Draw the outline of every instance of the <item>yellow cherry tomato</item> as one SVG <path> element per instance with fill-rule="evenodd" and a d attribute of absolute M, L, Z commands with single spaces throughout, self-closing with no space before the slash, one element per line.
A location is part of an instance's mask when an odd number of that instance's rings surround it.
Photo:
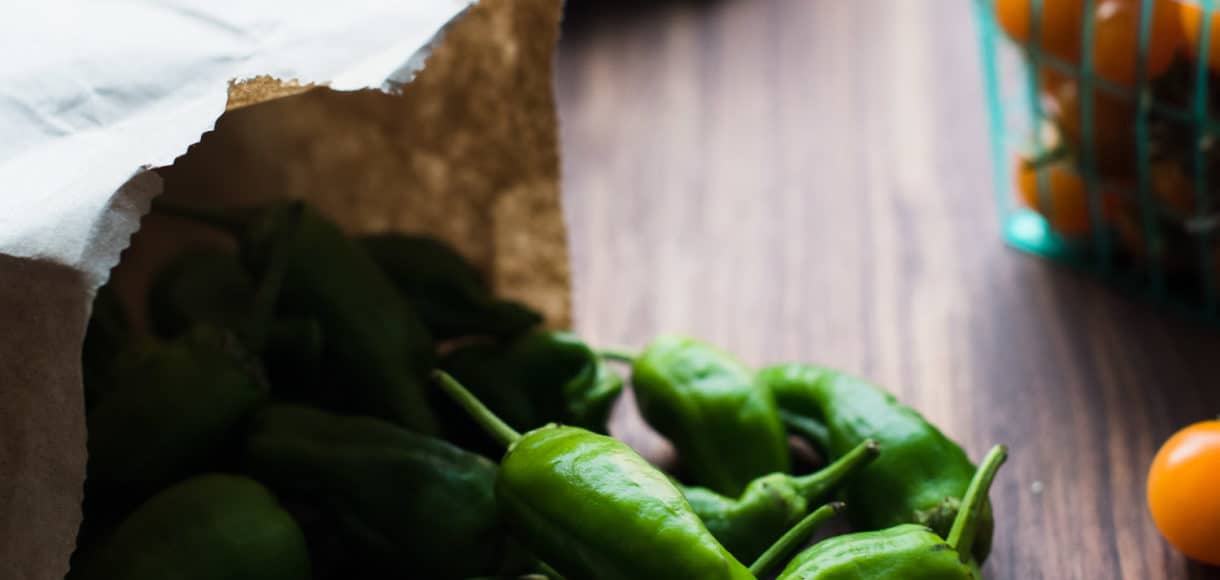
<path fill-rule="evenodd" d="M 1098 0 L 1094 14 L 1093 61 L 1094 69 L 1098 76 L 1122 86 L 1131 87 L 1135 85 L 1139 53 L 1139 43 L 1143 5 L 1144 0 Z M 1182 41 L 1181 25 L 1177 3 L 1170 0 L 1147 0 L 1153 3 L 1151 12 L 1150 37 L 1144 59 L 1146 76 L 1151 81 L 1168 71 Z"/>
<path fill-rule="evenodd" d="M 1196 60 L 1199 58 L 1201 34 L 1203 27 L 1203 10 L 1200 4 L 1201 0 L 1183 0 L 1178 3 L 1178 8 L 1181 25 L 1190 56 Z M 1213 10 L 1210 18 L 1207 55 L 1208 66 L 1214 71 L 1220 71 L 1220 38 L 1216 38 L 1220 31 L 1220 10 Z"/>
<path fill-rule="evenodd" d="M 1220 565 L 1220 420 L 1199 422 L 1183 429 L 1171 437 L 1161 448 L 1154 459 L 1149 472 L 1147 494 L 1150 512 L 1159 531 L 1175 548 L 1190 559 L 1213 565 Z"/>
<path fill-rule="evenodd" d="M 1018 158 L 1017 163 L 1017 187 L 1022 205 L 1032 209 L 1047 218 L 1052 230 L 1063 237 L 1076 237 L 1089 233 L 1091 225 L 1085 180 L 1067 160 L 1061 160 L 1037 166 L 1028 160 Z M 1039 191 L 1039 174 L 1044 174 L 1047 204 L 1043 204 Z"/>
<path fill-rule="evenodd" d="M 1171 160 L 1159 160 L 1151 163 L 1149 167 L 1151 190 L 1159 203 L 1163 206 L 1171 209 L 1173 213 L 1180 216 L 1189 215 L 1195 210 L 1195 197 L 1193 183 L 1186 174 L 1181 164 Z"/>
<path fill-rule="evenodd" d="M 1129 87 L 1134 86 L 1139 58 L 1139 45 L 1143 0 L 1096 0 L 1092 14 L 1086 14 L 1085 0 L 1042 0 L 1040 18 L 1040 44 L 1042 51 L 1072 65 L 1080 65 L 1084 24 L 1087 18 L 1092 20 L 1094 28 L 1091 50 L 1094 70 L 1098 76 L 1118 85 Z M 1155 79 L 1168 70 L 1183 40 L 1185 18 L 1174 0 L 1146 0 L 1152 3 L 1149 41 L 1144 59 L 1147 79 Z M 1022 46 L 1030 46 L 1033 41 L 1031 0 L 996 0 L 995 11 L 997 24 L 1009 37 Z"/>
<path fill-rule="evenodd" d="M 1084 0 L 1043 0 L 1041 4 L 1040 21 L 1040 45 L 1045 52 L 1070 62 L 1079 62 L 1081 47 L 1081 33 L 1085 4 Z M 995 9 L 997 22 L 1002 30 L 1016 42 L 1024 46 L 1029 45 L 1032 41 L 1031 11 L 1032 5 L 1030 0 L 996 0 Z"/>
<path fill-rule="evenodd" d="M 1091 95 L 1092 132 L 1089 136 L 1097 162 L 1097 167 L 1103 178 L 1110 179 L 1130 177 L 1136 166 L 1136 136 L 1135 127 L 1138 111 L 1133 101 L 1096 89 Z M 1081 85 L 1077 78 L 1044 67 L 1040 72 L 1043 108 L 1046 115 L 1058 128 L 1069 146 L 1078 151 L 1083 151 L 1086 136 L 1083 132 Z"/>

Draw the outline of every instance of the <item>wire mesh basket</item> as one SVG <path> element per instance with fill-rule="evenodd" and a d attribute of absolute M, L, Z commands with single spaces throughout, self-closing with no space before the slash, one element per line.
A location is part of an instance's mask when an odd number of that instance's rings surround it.
<path fill-rule="evenodd" d="M 1220 83 L 1220 14 L 1214 11 L 1215 0 L 976 0 L 999 210 L 1006 240 L 1016 247 L 1091 272 L 1120 287 L 1191 314 L 1216 321 L 1218 317 L 1220 270 L 1220 194 L 1220 148 L 1214 146 L 1220 125 Z"/>

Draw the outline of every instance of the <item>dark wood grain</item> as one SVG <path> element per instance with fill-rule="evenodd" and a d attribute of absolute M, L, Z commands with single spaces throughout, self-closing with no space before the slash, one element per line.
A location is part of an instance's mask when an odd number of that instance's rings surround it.
<path fill-rule="evenodd" d="M 992 493 L 1000 525 L 988 577 L 1006 579 L 1097 579 L 1220 578 L 1217 570 L 1191 566 L 1162 543 L 1145 511 L 1144 473 L 1159 443 L 1180 426 L 1220 413 L 1220 333 L 1126 299 L 1094 282 L 1008 248 L 999 240 L 972 5 L 968 0 L 736 0 L 624 4 L 575 0 L 561 50 L 559 79 L 566 197 L 574 254 L 577 323 L 580 331 L 599 342 L 639 345 L 659 331 L 688 332 L 732 349 L 753 364 L 802 359 L 837 366 L 883 383 L 979 456 L 994 442 L 1008 442 L 1013 453 Z M 654 456 L 666 448 L 644 432 L 627 404 L 616 417 L 615 431 Z"/>

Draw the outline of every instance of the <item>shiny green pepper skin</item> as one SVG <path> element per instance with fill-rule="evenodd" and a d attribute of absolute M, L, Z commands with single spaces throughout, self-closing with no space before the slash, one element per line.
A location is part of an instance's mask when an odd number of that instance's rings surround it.
<path fill-rule="evenodd" d="M 756 382 L 753 372 L 728 354 L 693 339 L 675 336 L 663 336 L 656 339 L 636 358 L 632 368 L 632 384 L 642 416 L 654 428 L 673 443 L 693 482 L 725 495 L 738 496 L 752 480 L 765 474 L 789 471 L 790 463 L 787 439 L 772 392 Z"/>
<path fill-rule="evenodd" d="M 793 559 L 779 576 L 777 580 L 978 580 L 971 565 L 960 560 L 956 551 L 931 530 L 917 524 L 904 524 L 885 530 L 855 533 L 825 539 Z"/>
<path fill-rule="evenodd" d="M 345 545 L 363 555 L 365 569 L 390 577 L 463 578 L 497 573 L 506 555 L 507 536 L 497 517 L 494 498 L 495 464 L 480 456 L 372 417 L 341 416 L 308 407 L 278 404 L 265 409 L 254 422 L 247 445 L 247 471 L 280 494 L 330 511 L 346 535 Z"/>
<path fill-rule="evenodd" d="M 777 473 L 766 475 L 751 482 L 739 499 L 729 498 L 705 488 L 695 487 L 681 488 L 692 508 L 716 538 L 740 561 L 753 561 L 851 475 L 866 466 L 878 456 L 879 448 L 874 441 L 866 441 L 841 458 L 817 472 L 799 476 Z"/>
<path fill-rule="evenodd" d="M 210 327 L 200 327 L 179 339 L 166 342 L 137 343 L 121 354 L 116 371 L 116 387 L 87 415 L 89 456 L 87 468 L 90 483 L 105 489 L 120 490 L 125 494 L 148 493 L 175 479 L 206 469 L 231 437 L 236 434 L 244 418 L 267 399 L 267 387 L 255 363 L 249 359 L 231 336 Z"/>
<path fill-rule="evenodd" d="M 68 575 L 69 580 L 271 580 L 310 580 L 311 566 L 303 534 L 297 524 L 265 488 L 249 478 L 223 474 L 204 474 L 179 482 L 147 500 L 95 547 L 84 554 Z"/>
<path fill-rule="evenodd" d="M 968 484 L 962 499 L 962 505 L 944 538 L 927 527 L 915 524 L 902 524 L 879 531 L 866 531 L 830 538 L 815 545 L 794 558 L 779 576 L 777 580 L 978 580 L 981 576 L 978 565 L 972 554 L 974 544 L 979 537 L 982 509 L 986 504 L 989 489 L 1000 467 L 1007 458 L 1007 448 L 1001 444 L 991 449 Z"/>
<path fill-rule="evenodd" d="M 325 401 L 333 407 L 379 416 L 420 433 L 433 434 L 439 428 L 425 398 L 424 382 L 435 361 L 435 348 L 430 334 L 384 272 L 357 241 L 348 238 L 339 226 L 302 201 L 286 201 L 248 210 L 214 210 L 181 207 L 159 199 L 154 201 L 154 209 L 162 214 L 173 215 L 218 227 L 237 236 L 242 262 L 256 279 L 271 271 L 282 271 L 282 288 L 276 308 L 289 317 L 316 320 L 325 338 L 323 361 L 327 382 L 337 388 Z"/>
<path fill-rule="evenodd" d="M 841 456 L 867 438 L 878 440 L 884 451 L 880 458 L 851 478 L 846 485 L 849 518 L 858 529 L 877 530 L 904 523 L 923 524 L 942 536 L 947 533 L 958 511 L 960 501 L 976 470 L 962 448 L 929 423 L 916 411 L 903 405 L 887 392 L 858 378 L 831 369 L 801 364 L 786 364 L 763 369 L 759 374 L 760 381 L 773 391 L 780 407 L 786 414 L 809 420 L 822 432 L 811 433 L 812 443 L 833 459 Z M 975 559 L 982 563 L 989 553 L 994 524 L 989 503 L 984 503 L 980 516 L 979 533 L 973 545 Z"/>
<path fill-rule="evenodd" d="M 504 346 L 477 343 L 458 348 L 441 359 L 440 366 L 460 381 L 490 409 L 517 431 L 525 431 L 553 422 L 577 426 L 606 434 L 609 415 L 623 388 L 623 379 L 605 364 L 588 346 L 571 333 L 550 331 L 533 331 Z M 445 418 L 447 435 L 460 445 L 496 457 L 502 454 L 503 447 L 491 440 L 477 424 L 438 391 L 436 407 Z"/>
<path fill-rule="evenodd" d="M 414 306 L 425 326 L 440 340 L 473 335 L 508 337 L 520 334 L 541 323 L 542 316 L 521 303 L 497 298 L 492 294 L 480 272 L 453 248 L 442 241 L 429 237 L 398 234 L 381 234 L 360 239 L 366 251 L 381 267 L 406 299 Z"/>
<path fill-rule="evenodd" d="M 529 550 L 567 578 L 595 580 L 727 579 L 754 580 L 754 575 L 715 540 L 672 481 L 620 441 L 579 428 L 550 425 L 525 433 L 505 454 L 496 483 L 496 498 L 503 518 Z"/>
<path fill-rule="evenodd" d="M 500 515 L 518 541 L 543 563 L 566 578 L 596 580 L 642 580 L 682 578 L 754 580 L 755 576 L 716 541 L 673 482 L 629 447 L 613 438 L 576 427 L 547 425 L 522 434 L 514 431 L 449 374 L 436 370 L 432 379 L 494 438 L 507 447 L 496 480 L 496 500 Z M 765 570 L 770 564 L 765 561 L 754 564 Z"/>

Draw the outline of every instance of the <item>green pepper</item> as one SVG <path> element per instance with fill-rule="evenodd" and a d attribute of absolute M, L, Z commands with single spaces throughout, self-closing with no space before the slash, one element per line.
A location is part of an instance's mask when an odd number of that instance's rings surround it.
<path fill-rule="evenodd" d="M 464 384 L 486 405 L 514 429 L 527 430 L 553 422 L 583 427 L 596 432 L 606 433 L 609 415 L 623 388 L 623 379 L 605 364 L 586 344 L 568 332 L 536 331 L 525 335 L 504 346 L 480 343 L 460 347 L 442 358 L 439 366 Z M 444 417 L 448 436 L 464 447 L 493 455 L 498 447 L 473 420 L 446 398 L 440 397 L 435 406 Z"/>
<path fill-rule="evenodd" d="M 808 365 L 786 364 L 763 369 L 759 375 L 760 381 L 773 392 L 790 426 L 806 436 L 830 458 L 838 458 L 866 439 L 875 439 L 885 451 L 879 459 L 852 477 L 846 485 L 846 500 L 853 508 L 848 515 L 858 529 L 877 530 L 903 523 L 923 524 L 942 536 L 947 534 L 958 512 L 960 501 L 975 472 L 975 467 L 962 449 L 914 410 L 901 404 L 890 394 L 858 378 L 830 369 Z M 974 544 L 975 556 L 981 564 L 990 550 L 993 523 L 990 504 L 985 501 L 981 510 L 979 539 Z"/>
<path fill-rule="evenodd" d="M 550 424 L 520 435 L 492 413 L 452 377 L 439 370 L 433 376 L 445 391 L 506 448 L 496 480 L 495 494 L 499 512 L 511 531 L 533 554 L 564 577 L 583 580 L 620 579 L 643 580 L 680 578 L 719 579 L 754 579 L 756 572 L 766 571 L 796 534 L 807 533 L 836 509 L 819 510 L 776 547 L 748 569 L 716 541 L 674 483 L 626 445 L 610 437 L 579 428 Z"/>
<path fill-rule="evenodd" d="M 694 339 L 675 336 L 663 336 L 656 339 L 633 362 L 631 380 L 641 414 L 650 425 L 672 442 L 693 482 L 725 495 L 738 496 L 754 478 L 774 472 L 786 472 L 791 468 L 787 438 L 771 391 L 758 384 L 752 371 L 730 355 Z"/>
<path fill-rule="evenodd" d="M 564 392 L 567 405 L 568 422 L 573 425 L 582 427 L 601 434 L 608 434 L 610 416 L 615 403 L 621 395 L 624 384 L 623 378 L 607 364 L 605 360 L 598 357 L 595 364 L 592 385 L 588 387 L 582 383 L 568 382 L 565 386 Z"/>
<path fill-rule="evenodd" d="M 437 439 L 420 435 L 372 417 L 341 416 L 302 406 L 272 405 L 255 420 L 247 445 L 247 471 L 281 495 L 306 501 L 333 514 L 343 530 L 347 546 L 359 551 L 367 560 L 365 568 L 387 577 L 461 578 L 498 573 L 507 557 L 507 535 L 497 518 L 493 489 L 496 472 L 496 464 Z"/>
<path fill-rule="evenodd" d="M 434 434 L 438 427 L 424 395 L 426 373 L 434 366 L 435 353 L 432 338 L 416 314 L 361 245 L 346 236 L 340 227 L 301 201 L 288 201 L 250 210 L 227 211 L 180 207 L 158 199 L 153 206 L 160 212 L 208 224 L 237 235 L 243 263 L 253 272 L 265 273 L 273 262 L 283 268 L 283 282 L 278 307 L 291 316 L 316 320 L 325 338 L 323 358 L 327 383 L 341 387 L 344 392 L 333 392 L 328 400 L 332 406 L 376 415 L 421 433 Z"/>
<path fill-rule="evenodd" d="M 115 387 L 87 416 L 89 458 L 87 468 L 90 481 L 101 488 L 120 490 L 127 494 L 150 492 L 175 479 L 205 469 L 234 434 L 245 416 L 267 399 L 267 387 L 258 370 L 232 337 L 216 329 L 201 327 L 177 340 L 132 344 L 119 358 Z"/>
<path fill-rule="evenodd" d="M 238 329 L 247 322 L 256 292 L 255 282 L 239 261 L 236 254 L 223 248 L 207 246 L 186 249 L 173 257 L 155 273 L 150 281 L 147 300 L 149 325 L 156 334 L 165 338 L 176 338 L 199 324 L 210 324 L 229 329 Z"/>
<path fill-rule="evenodd" d="M 85 518 L 78 534 L 78 544 L 87 545 L 111 528 L 151 494 L 178 478 L 223 466 L 244 418 L 267 398 L 267 388 L 256 365 L 232 336 L 211 327 L 201 327 L 173 341 L 145 340 L 128 342 L 115 359 L 112 389 L 88 411 L 87 470 L 83 508 Z"/>
<path fill-rule="evenodd" d="M 310 580 L 311 566 L 303 535 L 296 523 L 265 488 L 249 478 L 224 474 L 204 474 L 179 482 L 147 500 L 96 546 L 84 553 L 68 575 L 69 580 L 275 580 Z"/>
<path fill-rule="evenodd" d="M 874 441 L 865 441 L 841 458 L 817 472 L 800 476 L 777 473 L 767 475 L 752 481 L 738 499 L 725 497 L 706 488 L 694 487 L 681 488 L 695 512 L 706 525 L 711 533 L 736 557 L 742 560 L 752 560 L 760 555 L 787 530 L 808 513 L 815 503 L 839 487 L 846 478 L 866 466 L 879 455 L 879 447 Z"/>
<path fill-rule="evenodd" d="M 491 292 L 481 273 L 453 248 L 444 242 L 430 237 L 399 234 L 382 234 L 364 237 L 360 241 L 368 253 L 381 267 L 399 290 L 416 309 L 425 326 L 440 340 L 473 335 L 504 337 L 515 336 L 541 323 L 543 316 L 519 302 L 496 298 Z"/>
<path fill-rule="evenodd" d="M 749 570 L 717 543 L 674 485 L 621 442 L 579 428 L 557 426 L 537 428 L 515 444 L 503 459 L 496 489 L 500 510 L 529 548 L 561 573 L 574 578 L 751 578 Z"/>
<path fill-rule="evenodd" d="M 316 321 L 304 318 L 272 318 L 274 308 L 259 312 L 259 287 L 242 265 L 234 252 L 213 246 L 186 249 L 170 259 L 153 277 L 148 294 L 148 318 L 155 333 L 166 338 L 174 338 L 201 324 L 215 325 L 235 332 L 252 351 L 259 351 L 272 388 L 272 394 L 278 398 L 298 399 L 308 397 L 319 381 L 323 348 L 321 328 Z M 266 344 L 253 344 L 256 340 Z"/>
<path fill-rule="evenodd" d="M 946 539 L 926 527 L 915 524 L 901 524 L 884 530 L 860 532 L 829 538 L 809 548 L 793 559 L 779 576 L 777 580 L 977 580 L 981 577 L 978 566 L 972 555 L 972 545 L 976 538 L 982 509 L 986 502 L 987 491 L 1006 455 L 1005 446 L 996 446 L 987 456 L 969 486 Z"/>
<path fill-rule="evenodd" d="M 86 407 L 90 409 L 97 405 L 101 398 L 114 387 L 114 378 L 115 362 L 128 341 L 130 334 L 130 323 L 122 304 L 111 285 L 103 285 L 97 290 L 82 347 L 82 358 L 83 380 Z"/>

